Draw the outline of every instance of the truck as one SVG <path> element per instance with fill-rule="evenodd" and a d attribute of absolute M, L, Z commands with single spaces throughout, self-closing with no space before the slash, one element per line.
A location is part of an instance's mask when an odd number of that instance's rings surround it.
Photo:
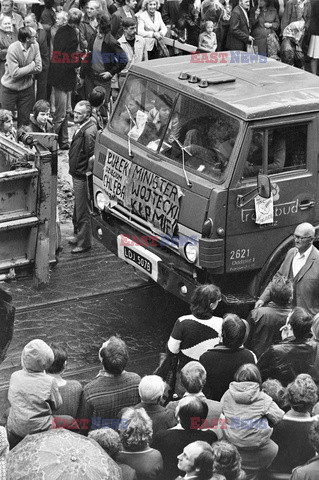
<path fill-rule="evenodd" d="M 293 233 L 296 225 L 308 221 L 315 226 L 317 236 L 319 225 L 318 181 L 319 125 L 319 80 L 317 76 L 271 59 L 241 52 L 220 52 L 224 54 L 198 54 L 154 60 L 132 65 L 107 126 L 97 137 L 94 165 L 88 183 L 93 234 L 106 248 L 171 293 L 189 303 L 194 288 L 200 283 L 214 283 L 221 288 L 224 304 L 238 310 L 252 304 L 279 267 L 287 251 L 293 244 Z"/>

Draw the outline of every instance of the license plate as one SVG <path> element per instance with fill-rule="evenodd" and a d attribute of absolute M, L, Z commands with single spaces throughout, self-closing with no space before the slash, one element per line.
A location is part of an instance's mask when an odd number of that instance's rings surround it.
<path fill-rule="evenodd" d="M 152 265 L 150 261 L 138 253 L 132 250 L 131 248 L 124 246 L 124 254 L 125 258 L 130 260 L 140 267 L 141 269 L 145 270 L 148 274 L 152 275 Z"/>
<path fill-rule="evenodd" d="M 124 235 L 118 235 L 117 239 L 118 251 L 118 256 L 125 261 L 139 270 L 151 277 L 154 281 L 158 281 L 158 264 L 161 260 L 161 258 L 155 254 L 132 240 L 128 237 Z"/>

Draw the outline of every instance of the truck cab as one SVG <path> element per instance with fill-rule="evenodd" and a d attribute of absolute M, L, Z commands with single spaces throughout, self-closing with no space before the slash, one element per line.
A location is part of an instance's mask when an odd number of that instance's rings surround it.
<path fill-rule="evenodd" d="M 302 222 L 311 222 L 317 229 L 319 216 L 317 197 L 318 181 L 318 146 L 319 81 L 316 76 L 274 60 L 253 56 L 253 61 L 234 63 L 234 57 L 228 57 L 224 63 L 192 63 L 188 56 L 138 63 L 131 68 L 107 127 L 97 137 L 91 192 L 93 234 L 111 251 L 169 291 L 188 302 L 197 283 L 213 282 L 222 288 L 225 303 L 236 304 L 252 302 L 279 266 L 288 248 L 292 245 L 295 226 Z"/>

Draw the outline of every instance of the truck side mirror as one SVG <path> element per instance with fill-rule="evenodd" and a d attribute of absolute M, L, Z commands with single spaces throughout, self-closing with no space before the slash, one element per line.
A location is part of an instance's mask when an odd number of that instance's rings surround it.
<path fill-rule="evenodd" d="M 270 198 L 271 194 L 271 184 L 270 180 L 268 176 L 264 174 L 258 174 L 257 183 L 257 188 L 259 196 L 266 199 Z"/>
<path fill-rule="evenodd" d="M 251 191 L 244 195 L 237 195 L 237 208 L 241 208 L 245 206 L 258 195 L 266 199 L 270 198 L 271 194 L 271 184 L 270 180 L 268 176 L 264 174 L 258 174 L 257 181 L 257 187 Z"/>

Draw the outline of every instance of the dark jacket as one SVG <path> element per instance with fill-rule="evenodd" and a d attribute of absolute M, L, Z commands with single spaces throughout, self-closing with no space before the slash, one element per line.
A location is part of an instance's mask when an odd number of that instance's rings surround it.
<path fill-rule="evenodd" d="M 73 177 L 81 179 L 85 179 L 88 168 L 88 164 L 89 158 L 93 155 L 94 151 L 95 141 L 97 130 L 96 123 L 90 118 L 89 122 L 84 125 L 75 135 L 72 140 L 69 152 L 69 174 Z"/>
<path fill-rule="evenodd" d="M 230 382 L 233 381 L 235 373 L 239 367 L 246 363 L 257 363 L 254 354 L 249 350 L 243 347 L 233 350 L 221 344 L 209 350 L 202 355 L 199 360 L 206 370 L 207 376 L 206 382 L 203 391 L 207 398 L 217 401 L 221 401 L 220 400 L 229 387 Z"/>
<path fill-rule="evenodd" d="M 124 69 L 128 61 L 126 54 L 115 39 L 110 33 L 105 34 L 102 45 L 101 53 L 105 72 L 109 72 L 113 76 L 118 73 Z M 96 37 L 96 33 L 92 38 L 89 44 L 88 48 L 90 52 L 88 56 L 82 64 L 80 76 L 83 78 L 90 75 L 92 68 L 92 54 L 94 43 Z"/>
<path fill-rule="evenodd" d="M 246 51 L 246 47 L 249 40 L 250 31 L 250 27 L 247 21 L 245 14 L 240 6 L 236 6 L 233 10 L 231 14 L 229 31 L 228 38 L 228 45 L 230 50 L 239 50 Z"/>
<path fill-rule="evenodd" d="M 112 15 L 111 20 L 111 33 L 115 39 L 119 39 L 123 34 L 124 33 L 122 25 L 122 21 L 126 18 L 126 15 L 124 10 L 123 7 L 119 7 L 117 11 Z M 136 18 L 135 17 L 134 11 L 130 9 L 132 17 L 132 18 Z"/>
<path fill-rule="evenodd" d="M 315 360 L 316 350 L 316 346 L 314 342 L 306 338 L 304 339 L 295 339 L 293 336 L 288 338 L 279 344 L 271 346 L 259 359 L 257 365 L 261 373 L 263 381 L 269 378 L 277 379 L 285 386 L 294 380 L 296 376 L 302 373 L 308 373 L 312 367 Z"/>
<path fill-rule="evenodd" d="M 37 32 L 38 38 L 37 36 L 37 41 L 39 45 L 40 52 L 42 63 L 42 70 L 46 70 L 49 68 L 50 62 L 50 55 L 48 39 L 47 31 L 44 28 L 40 23 L 38 23 Z"/>
<path fill-rule="evenodd" d="M 49 83 L 60 90 L 68 92 L 74 90 L 76 83 L 76 68 L 80 66 L 81 61 L 78 52 L 79 41 L 78 40 L 77 31 L 72 27 L 68 25 L 59 28 L 56 33 L 54 38 L 52 56 L 49 71 Z"/>
<path fill-rule="evenodd" d="M 86 14 L 85 14 L 81 22 L 79 27 L 80 39 L 80 47 L 81 51 L 87 50 L 92 38 L 95 37 L 96 31 L 91 25 L 89 19 Z"/>

